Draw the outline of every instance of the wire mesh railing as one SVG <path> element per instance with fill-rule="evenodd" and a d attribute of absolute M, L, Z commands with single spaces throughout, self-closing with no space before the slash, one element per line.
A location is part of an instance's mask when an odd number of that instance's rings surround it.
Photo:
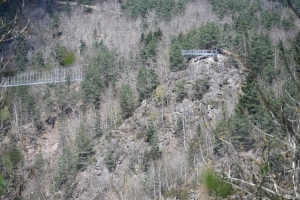
<path fill-rule="evenodd" d="M 182 50 L 182 55 L 185 56 L 206 56 L 211 57 L 219 53 L 218 52 L 217 50 Z"/>
<path fill-rule="evenodd" d="M 75 67 L 70 67 L 55 69 L 51 71 L 35 72 L 18 74 L 14 76 L 4 77 L 2 77 L 1 82 L 1 87 L 8 87 L 26 85 L 34 85 L 41 84 L 54 83 L 70 81 L 79 81 L 83 79 L 84 74 L 81 66 L 73 66 Z"/>

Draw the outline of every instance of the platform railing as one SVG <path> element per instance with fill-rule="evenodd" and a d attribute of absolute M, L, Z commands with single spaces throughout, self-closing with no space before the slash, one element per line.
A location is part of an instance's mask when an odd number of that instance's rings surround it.
<path fill-rule="evenodd" d="M 218 52 L 217 50 L 182 50 L 182 55 L 185 56 L 206 56 L 211 57 L 219 53 Z"/>
<path fill-rule="evenodd" d="M 4 77 L 2 77 L 1 82 L 1 87 L 8 87 L 26 85 L 33 85 L 42 84 L 53 83 L 71 81 L 79 81 L 83 79 L 84 74 L 81 66 L 73 66 L 75 67 L 70 67 L 55 69 L 51 71 L 24 73 L 18 74 L 14 76 Z"/>

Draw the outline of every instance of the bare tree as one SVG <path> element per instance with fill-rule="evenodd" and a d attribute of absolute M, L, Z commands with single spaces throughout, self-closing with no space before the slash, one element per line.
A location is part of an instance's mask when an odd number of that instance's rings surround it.
<path fill-rule="evenodd" d="M 264 92 L 262 87 L 258 83 L 260 78 L 250 65 L 250 70 L 254 77 L 255 82 L 255 86 L 261 99 L 261 103 L 268 113 L 272 121 L 277 133 L 276 135 L 269 133 L 248 117 L 248 110 L 242 107 L 240 108 L 252 128 L 252 134 L 256 134 L 257 139 L 259 140 L 262 147 L 257 149 L 255 153 L 251 151 L 245 152 L 238 151 L 236 147 L 231 140 L 232 138 L 224 136 L 217 138 L 222 142 L 225 152 L 219 168 L 228 180 L 236 190 L 240 190 L 241 197 L 260 198 L 263 196 L 268 198 L 295 199 L 300 199 L 300 190 L 299 186 L 300 180 L 300 175 L 299 171 L 300 167 L 300 113 L 299 111 L 300 101 L 298 96 L 289 92 L 283 88 L 284 97 L 279 106 L 270 105 L 271 98 Z M 300 94 L 300 82 L 299 78 L 300 64 L 300 49 L 299 45 L 300 41 L 300 32 L 296 38 L 297 42 L 290 43 L 294 53 L 293 58 L 290 58 L 282 41 L 280 41 L 279 46 L 282 57 L 282 62 L 286 75 L 295 86 L 295 90 Z M 292 4 L 290 0 L 286 1 L 295 14 L 300 20 L 300 15 Z M 292 62 L 288 59 L 294 59 Z"/>
<path fill-rule="evenodd" d="M 0 44 L 7 42 L 13 41 L 16 37 L 22 34 L 26 36 L 27 36 L 27 30 L 30 23 L 30 20 L 29 15 L 35 4 L 35 0 L 29 3 L 29 0 L 19 0 L 16 2 L 14 2 L 10 0 L 1 0 L 0 3 L 0 7 L 5 6 L 9 8 L 10 9 L 14 9 L 14 17 L 7 17 L 1 16 L 0 19 L 0 32 L 2 32 L 2 34 L 0 38 Z M 18 52 L 22 46 L 24 44 L 21 44 L 17 50 L 15 52 L 8 56 L 7 60 L 5 62 L 4 60 L 3 53 L 0 60 L 0 64 L 2 65 L 1 71 L 0 72 L 3 72 L 8 64 L 15 56 L 16 52 Z"/>

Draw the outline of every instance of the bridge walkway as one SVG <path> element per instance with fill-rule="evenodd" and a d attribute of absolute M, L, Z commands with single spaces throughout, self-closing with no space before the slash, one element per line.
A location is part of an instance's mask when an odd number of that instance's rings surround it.
<path fill-rule="evenodd" d="M 212 57 L 217 54 L 218 54 L 218 51 L 216 50 L 182 50 L 182 55 L 188 57 L 193 57 L 200 56 L 205 57 L 203 56 L 208 57 Z"/>
<path fill-rule="evenodd" d="M 3 88 L 16 86 L 29 85 L 45 84 L 50 83 L 54 83 L 70 81 L 80 81 L 82 80 L 84 76 L 84 72 L 81 66 L 73 66 L 75 67 L 70 67 L 55 69 L 51 71 L 36 72 L 26 73 L 16 74 L 18 75 L 7 77 L 2 77 L 1 82 L 1 87 Z"/>

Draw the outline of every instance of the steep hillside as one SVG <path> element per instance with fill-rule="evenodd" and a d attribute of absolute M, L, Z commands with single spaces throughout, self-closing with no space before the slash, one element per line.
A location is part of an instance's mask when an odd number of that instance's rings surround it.
<path fill-rule="evenodd" d="M 71 82 L 3 88 L 0 100 L 1 142 L 0 151 L 0 194 L 2 199 L 188 199 L 230 198 L 234 199 L 275 198 L 293 198 L 298 196 L 298 178 L 299 115 L 299 36 L 300 19 L 282 1 L 222 0 L 110 1 L 46 1 L 39 2 L 30 12 L 31 24 L 26 34 L 13 33 L 15 39 L 2 45 L 6 45 L 4 60 L 13 55 L 12 60 L 6 69 L 2 63 L 1 77 L 21 72 L 44 71 L 76 65 L 82 65 L 86 77 L 80 82 Z M 182 57 L 181 49 L 223 49 L 226 53 L 203 59 Z"/>
<path fill-rule="evenodd" d="M 212 159 L 206 156 L 211 155 L 214 141 L 213 130 L 215 126 L 221 119 L 226 118 L 234 112 L 234 106 L 233 102 L 237 102 L 238 93 L 245 78 L 243 70 L 234 68 L 225 56 L 219 56 L 219 62 L 215 62 L 212 58 L 191 63 L 184 71 L 171 73 L 166 81 L 162 83 L 153 95 L 148 99 L 144 100 L 131 117 L 125 120 L 116 130 L 112 130 L 109 137 L 102 138 L 94 148 L 96 150 L 95 161 L 89 165 L 85 171 L 79 173 L 76 179 L 78 183 L 74 198 L 79 199 L 118 199 L 152 199 L 156 196 L 175 197 L 177 192 L 163 193 L 174 190 L 181 192 L 180 187 L 185 188 L 187 195 L 199 198 L 205 194 L 199 193 L 197 181 L 200 177 L 190 167 L 200 170 Z M 146 164 L 145 151 L 154 151 L 151 142 L 147 141 L 147 128 L 152 120 L 158 137 L 157 146 L 162 153 L 161 158 L 152 163 L 152 157 Z M 197 99 L 195 89 L 197 80 L 203 80 L 207 79 L 208 91 L 203 91 L 203 99 Z M 106 159 L 110 150 L 114 150 L 112 156 L 116 166 L 111 174 L 107 168 Z M 203 145 L 198 147 L 202 148 L 203 155 L 191 152 L 191 148 L 197 148 L 193 146 L 193 140 L 199 139 Z M 178 101 L 179 92 L 174 91 L 179 83 L 183 83 L 185 94 L 182 100 Z M 197 132 L 197 126 L 202 126 L 201 133 Z M 145 173 L 145 165 L 149 168 Z M 182 127 L 178 124 L 182 123 Z"/>

